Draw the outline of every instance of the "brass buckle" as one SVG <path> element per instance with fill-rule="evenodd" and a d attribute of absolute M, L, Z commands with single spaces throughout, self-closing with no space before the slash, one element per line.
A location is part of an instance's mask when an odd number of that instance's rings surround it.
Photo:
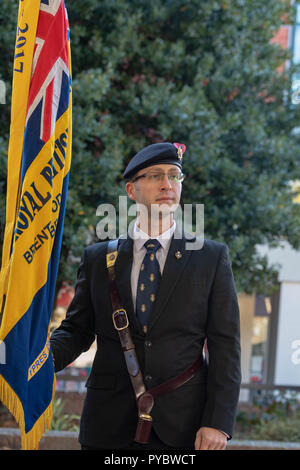
<path fill-rule="evenodd" d="M 115 311 L 114 311 L 112 315 L 112 318 L 115 329 L 119 331 L 126 329 L 129 325 L 129 323 L 126 311 L 125 309 L 119 309 Z M 120 314 L 124 316 L 126 320 L 126 324 L 118 327 L 116 323 L 115 316 Z"/>
<path fill-rule="evenodd" d="M 139 418 L 145 421 L 152 421 L 152 417 L 148 414 L 144 413 L 140 413 L 142 414 L 139 414 Z"/>
<path fill-rule="evenodd" d="M 113 251 L 115 252 L 108 253 L 106 256 L 106 262 L 107 268 L 108 268 L 112 267 L 115 263 L 117 256 L 117 251 Z"/>

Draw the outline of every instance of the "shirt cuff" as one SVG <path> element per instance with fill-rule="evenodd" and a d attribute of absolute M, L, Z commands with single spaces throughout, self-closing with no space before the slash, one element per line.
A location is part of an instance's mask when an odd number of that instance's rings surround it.
<path fill-rule="evenodd" d="M 228 438 L 226 439 L 230 439 L 230 436 L 225 432 L 219 429 L 218 430 Z"/>

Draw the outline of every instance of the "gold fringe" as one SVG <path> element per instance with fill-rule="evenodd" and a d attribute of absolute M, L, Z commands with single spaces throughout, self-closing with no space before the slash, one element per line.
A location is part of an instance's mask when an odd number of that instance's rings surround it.
<path fill-rule="evenodd" d="M 52 417 L 52 403 L 56 387 L 56 378 L 54 374 L 52 399 L 48 407 L 36 422 L 31 430 L 27 433 L 25 433 L 25 429 L 24 410 L 21 402 L 18 396 L 1 375 L 0 376 L 0 398 L 4 405 L 6 406 L 13 416 L 18 424 L 21 434 L 21 445 L 23 450 L 35 450 L 39 448 L 40 441 L 44 433 L 50 429 Z"/>

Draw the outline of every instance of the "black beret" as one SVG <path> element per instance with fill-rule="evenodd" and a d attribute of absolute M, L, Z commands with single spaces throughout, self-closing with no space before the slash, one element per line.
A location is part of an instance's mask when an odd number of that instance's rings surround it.
<path fill-rule="evenodd" d="M 181 162 L 182 156 L 185 150 L 185 146 L 182 144 L 174 144 L 166 142 L 164 143 L 158 143 L 150 145 L 144 148 L 140 151 L 131 159 L 124 172 L 123 175 L 124 178 L 130 178 L 136 173 L 140 170 L 149 166 L 160 164 L 172 164 L 177 165 L 181 170 L 182 166 Z"/>

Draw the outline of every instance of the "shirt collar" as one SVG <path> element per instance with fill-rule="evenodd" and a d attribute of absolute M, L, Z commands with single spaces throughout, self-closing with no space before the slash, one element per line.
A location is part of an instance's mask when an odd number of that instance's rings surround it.
<path fill-rule="evenodd" d="M 133 238 L 132 236 L 135 246 L 135 247 L 138 251 L 144 247 L 144 243 L 151 237 L 147 234 L 137 226 L 136 220 L 133 229 Z M 160 243 L 163 249 L 166 249 L 168 246 L 176 228 L 176 223 L 174 219 L 172 226 L 167 230 L 161 234 L 155 237 L 153 237 L 153 239 L 157 239 Z"/>

